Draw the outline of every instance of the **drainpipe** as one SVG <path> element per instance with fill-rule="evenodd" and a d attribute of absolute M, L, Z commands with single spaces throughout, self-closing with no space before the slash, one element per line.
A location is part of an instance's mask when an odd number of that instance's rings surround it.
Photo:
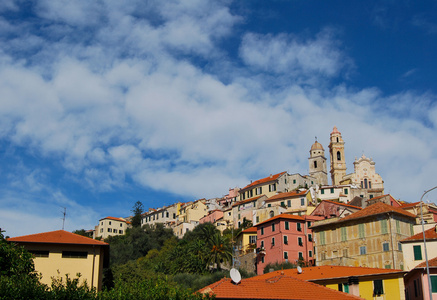
<path fill-rule="evenodd" d="M 395 257 L 394 255 L 393 238 L 391 224 L 391 222 L 390 213 L 387 213 L 388 217 L 389 228 L 390 242 L 392 251 L 392 255 L 393 269 L 396 269 Z"/>

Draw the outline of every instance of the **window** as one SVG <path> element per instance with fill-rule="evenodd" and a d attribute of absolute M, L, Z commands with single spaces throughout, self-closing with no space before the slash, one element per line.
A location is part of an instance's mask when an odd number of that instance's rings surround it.
<path fill-rule="evenodd" d="M 416 298 L 418 295 L 417 283 L 415 279 L 414 282 L 414 292 Z"/>
<path fill-rule="evenodd" d="M 103 222 L 101 222 L 101 225 L 103 225 Z"/>
<path fill-rule="evenodd" d="M 285 221 L 285 230 L 289 230 L 289 222 L 287 221 Z"/>
<path fill-rule="evenodd" d="M 325 233 L 326 232 L 320 232 L 319 235 L 320 239 L 320 243 L 321 245 L 325 245 L 326 244 Z"/>
<path fill-rule="evenodd" d="M 285 207 L 285 202 L 283 201 L 281 201 L 280 205 L 283 207 Z"/>
<path fill-rule="evenodd" d="M 387 269 L 391 269 L 391 264 L 387 264 L 389 265 L 385 265 L 384 268 Z"/>
<path fill-rule="evenodd" d="M 310 249 L 309 251 L 309 257 L 312 257 L 313 255 L 312 251 Z"/>
<path fill-rule="evenodd" d="M 104 229 L 102 228 L 101 228 L 100 231 L 102 234 Z"/>
<path fill-rule="evenodd" d="M 260 246 L 260 248 L 264 248 L 264 241 L 261 241 Z"/>
<path fill-rule="evenodd" d="M 365 236 L 365 229 L 364 224 L 359 224 L 359 238 L 364 238 Z"/>
<path fill-rule="evenodd" d="M 348 195 L 348 189 L 346 187 L 344 190 L 344 194 L 347 195 Z"/>
<path fill-rule="evenodd" d="M 340 151 L 337 151 L 337 160 L 340 161 L 341 161 L 341 155 Z"/>
<path fill-rule="evenodd" d="M 253 190 L 249 190 L 248 192 L 247 190 L 247 197 L 249 198 L 253 197 Z"/>
<path fill-rule="evenodd" d="M 258 195 L 262 194 L 262 187 L 257 187 L 255 190 L 255 194 Z"/>
<path fill-rule="evenodd" d="M 284 259 L 288 259 L 288 252 L 284 252 Z"/>
<path fill-rule="evenodd" d="M 85 251 L 62 251 L 62 258 L 87 258 L 88 253 Z"/>
<path fill-rule="evenodd" d="M 381 220 L 381 233 L 384 234 L 388 233 L 387 220 L 385 219 L 383 220 Z"/>
<path fill-rule="evenodd" d="M 321 194 L 324 194 L 325 190 L 324 192 L 324 189 L 321 189 Z"/>
<path fill-rule="evenodd" d="M 360 255 L 365 255 L 367 253 L 366 248 L 366 246 L 361 246 L 360 249 Z"/>
<path fill-rule="evenodd" d="M 334 192 L 334 188 L 330 188 L 330 193 L 333 194 Z"/>
<path fill-rule="evenodd" d="M 298 252 L 299 258 L 299 260 L 303 260 L 303 253 L 302 252 Z"/>
<path fill-rule="evenodd" d="M 303 246 L 303 242 L 301 237 L 298 237 L 298 244 L 299 246 Z"/>
<path fill-rule="evenodd" d="M 49 257 L 49 251 L 41 250 L 29 250 L 27 251 L 31 253 L 31 255 L 32 253 L 34 257 Z"/>
<path fill-rule="evenodd" d="M 277 191 L 276 190 L 276 183 L 272 183 L 274 184 L 270 184 L 269 187 L 269 192 Z"/>
<path fill-rule="evenodd" d="M 381 279 L 377 280 L 374 280 L 373 282 L 373 286 L 374 290 L 373 291 L 374 296 L 378 296 L 384 294 L 383 287 L 383 283 Z"/>
<path fill-rule="evenodd" d="M 431 281 L 432 293 L 437 293 L 437 276 L 433 275 L 435 276 L 431 275 L 430 278 L 431 276 Z"/>
<path fill-rule="evenodd" d="M 343 257 L 348 257 L 348 249 L 346 248 L 344 249 L 343 250 Z"/>
<path fill-rule="evenodd" d="M 291 200 L 288 200 L 287 202 L 287 206 L 290 207 L 291 207 Z"/>
<path fill-rule="evenodd" d="M 347 241 L 347 231 L 346 227 L 341 227 L 341 241 Z"/>
<path fill-rule="evenodd" d="M 272 246 L 276 245 L 275 244 L 275 238 L 273 237 L 271 241 Z"/>
<path fill-rule="evenodd" d="M 120 227 L 124 226 L 122 225 L 124 224 L 120 223 Z M 142 221 L 143 221 L 143 220 L 142 219 Z"/>
<path fill-rule="evenodd" d="M 311 221 L 307 221 L 307 226 L 308 228 L 311 227 Z"/>
<path fill-rule="evenodd" d="M 368 181 L 366 177 L 364 180 L 364 188 L 367 189 L 368 187 Z"/>
<path fill-rule="evenodd" d="M 293 179 L 293 184 L 296 184 L 296 179 Z"/>
<path fill-rule="evenodd" d="M 255 236 L 249 236 L 249 243 L 251 244 L 255 244 L 257 239 L 257 237 Z"/>
<path fill-rule="evenodd" d="M 272 226 L 272 232 L 276 231 L 275 230 L 275 223 L 273 223 Z"/>
<path fill-rule="evenodd" d="M 326 253 L 321 253 L 320 256 L 321 256 L 321 260 L 326 260 Z"/>
<path fill-rule="evenodd" d="M 301 223 L 297 223 L 297 231 L 302 231 L 302 228 Z"/>
<path fill-rule="evenodd" d="M 109 221 L 109 225 L 111 225 L 111 221 Z"/>
<path fill-rule="evenodd" d="M 314 161 L 314 168 L 317 168 L 317 161 Z"/>
<path fill-rule="evenodd" d="M 259 216 L 256 216 L 256 223 L 259 223 Z"/>
<path fill-rule="evenodd" d="M 402 244 L 400 243 L 398 243 L 398 251 L 402 252 Z"/>
<path fill-rule="evenodd" d="M 368 182 L 369 186 L 369 190 L 370 189 L 372 188 L 371 183 L 371 181 Z"/>
<path fill-rule="evenodd" d="M 421 245 L 415 245 L 414 247 L 413 245 L 414 256 L 414 260 L 422 260 L 422 258 Z"/>
<path fill-rule="evenodd" d="M 312 234 L 308 234 L 308 241 L 311 242 L 313 241 L 312 236 Z"/>
<path fill-rule="evenodd" d="M 400 233 L 400 220 L 396 220 L 396 231 L 399 235 Z"/>
<path fill-rule="evenodd" d="M 123 230 L 119 230 L 119 234 L 123 234 Z"/>
<path fill-rule="evenodd" d="M 301 198 L 301 206 L 304 206 L 305 204 L 305 198 Z"/>
<path fill-rule="evenodd" d="M 264 229 L 265 228 L 261 227 L 261 235 L 264 235 Z"/>
<path fill-rule="evenodd" d="M 113 233 L 117 233 L 117 229 L 113 229 Z"/>
<path fill-rule="evenodd" d="M 110 228 L 108 228 L 108 232 L 112 232 L 112 229 Z"/>
<path fill-rule="evenodd" d="M 264 263 L 264 256 L 261 257 L 261 262 Z"/>
<path fill-rule="evenodd" d="M 388 252 L 389 250 L 389 243 L 385 242 L 387 243 L 383 243 L 383 250 L 384 252 Z"/>

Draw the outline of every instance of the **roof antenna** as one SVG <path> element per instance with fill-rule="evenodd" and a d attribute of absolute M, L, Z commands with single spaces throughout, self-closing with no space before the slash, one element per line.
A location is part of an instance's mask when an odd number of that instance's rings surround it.
<path fill-rule="evenodd" d="M 66 207 L 62 207 L 64 208 L 63 215 L 63 219 L 62 217 L 63 221 L 62 230 L 64 230 L 64 227 L 66 215 Z"/>

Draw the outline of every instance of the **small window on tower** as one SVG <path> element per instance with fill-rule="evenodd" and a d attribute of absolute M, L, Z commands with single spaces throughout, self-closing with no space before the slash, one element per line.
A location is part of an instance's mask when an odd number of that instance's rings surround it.
<path fill-rule="evenodd" d="M 341 159 L 341 155 L 340 151 L 337 151 L 337 160 L 340 161 Z"/>
<path fill-rule="evenodd" d="M 317 161 L 314 161 L 314 168 L 317 168 Z"/>

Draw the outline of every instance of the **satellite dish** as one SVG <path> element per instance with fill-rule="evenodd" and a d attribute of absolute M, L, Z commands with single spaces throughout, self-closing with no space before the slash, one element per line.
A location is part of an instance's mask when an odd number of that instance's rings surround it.
<path fill-rule="evenodd" d="M 235 284 L 238 284 L 241 280 L 241 276 L 238 270 L 234 268 L 233 267 L 230 271 L 230 276 L 232 280 Z"/>
<path fill-rule="evenodd" d="M 298 275 L 299 274 L 303 273 L 302 272 L 302 268 L 299 266 L 297 266 Z"/>

